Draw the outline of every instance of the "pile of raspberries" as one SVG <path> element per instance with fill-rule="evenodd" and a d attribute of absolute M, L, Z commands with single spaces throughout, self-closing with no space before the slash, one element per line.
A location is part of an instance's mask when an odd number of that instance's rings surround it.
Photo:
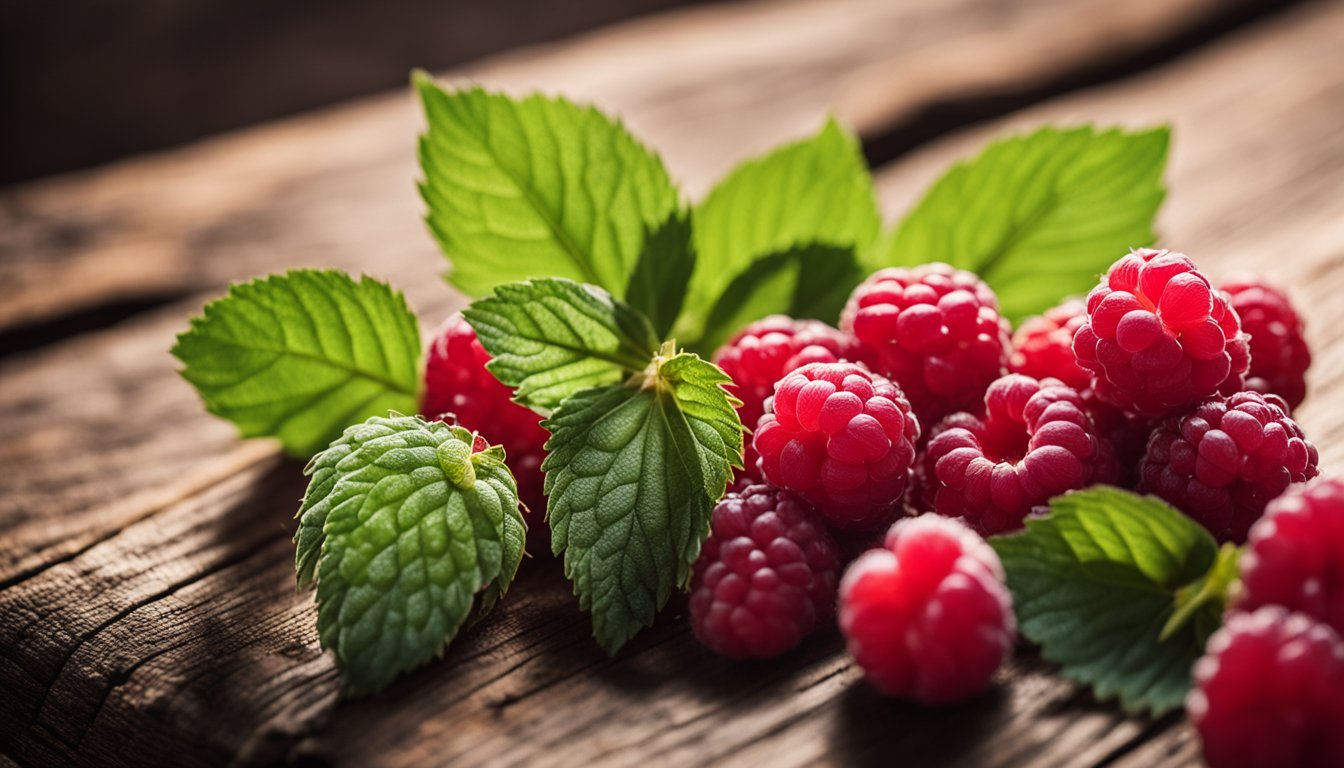
<path fill-rule="evenodd" d="M 1279 764 L 1281 741 L 1261 742 L 1266 720 L 1234 708 L 1261 699 L 1277 702 L 1284 679 L 1314 675 L 1312 712 L 1344 710 L 1344 492 L 1336 481 L 1298 487 L 1318 474 L 1318 453 L 1290 414 L 1304 399 L 1310 357 L 1300 319 L 1284 294 L 1251 278 L 1235 279 L 1216 288 L 1185 254 L 1144 248 L 1121 256 L 1084 300 L 1070 300 L 1012 329 L 989 286 L 972 273 L 943 264 L 878 270 L 853 291 L 836 328 L 816 320 L 771 316 L 742 328 L 713 357 L 732 379 L 742 421 L 751 432 L 739 478 L 713 511 L 710 536 L 694 569 L 689 607 L 694 633 L 710 650 L 733 659 L 764 659 L 787 653 L 818 629 L 837 622 L 866 678 L 884 693 L 932 705 L 962 700 L 983 690 L 1017 640 L 1001 563 L 982 537 L 1016 530 L 1054 496 L 1100 483 L 1158 495 L 1225 542 L 1248 545 L 1240 613 L 1211 641 L 1188 706 L 1214 765 Z M 430 417 L 446 412 L 504 445 L 528 507 L 543 509 L 539 471 L 546 433 L 483 368 L 489 358 L 459 316 L 442 328 L 431 350 L 424 410 Z M 1287 708 L 1280 719 L 1305 732 L 1309 748 L 1344 757 L 1343 735 Z M 1282 650 L 1291 643 L 1309 650 L 1289 659 Z"/>

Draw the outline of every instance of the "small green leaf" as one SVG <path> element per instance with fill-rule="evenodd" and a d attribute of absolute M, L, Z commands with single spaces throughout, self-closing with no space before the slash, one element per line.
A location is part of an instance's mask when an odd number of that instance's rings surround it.
<path fill-rule="evenodd" d="M 780 313 L 796 318 L 812 318 L 835 324 L 851 291 L 865 277 L 852 248 L 813 243 L 799 246 L 757 260 L 729 284 L 710 312 L 704 335 L 696 346 L 699 351 L 712 352 L 742 326 L 768 315 Z"/>
<path fill-rule="evenodd" d="M 628 303 L 649 317 L 657 334 L 666 335 L 671 329 L 682 308 L 688 284 L 696 263 L 691 236 L 690 220 L 686 214 L 679 212 L 649 234 L 625 294 Z"/>
<path fill-rule="evenodd" d="M 546 414 L 570 394 L 584 388 L 620 381 L 627 373 L 644 369 L 659 343 L 646 317 L 599 288 L 563 279 L 541 279 L 497 286 L 494 296 L 475 301 L 463 313 L 487 351 L 494 357 L 487 367 L 502 383 L 516 388 L 514 400 Z"/>
<path fill-rule="evenodd" d="M 1114 129 L 1101 131 L 1085 126 L 1071 129 L 1044 128 L 1032 134 L 994 142 L 973 160 L 957 164 L 935 183 L 904 220 L 886 252 L 879 250 L 872 268 L 940 261 L 978 273 L 998 294 L 1003 311 L 1013 321 L 1044 311 L 1066 295 L 1086 293 L 1111 263 L 1131 249 L 1154 243 L 1153 219 L 1166 193 L 1161 178 L 1167 155 L 1170 131 L 1165 127 L 1135 132 Z"/>
<path fill-rule="evenodd" d="M 196 387 L 210 412 L 236 423 L 244 437 L 271 436 L 278 438 L 289 455 L 308 457 L 329 443 L 348 424 L 388 410 L 415 412 L 418 407 L 420 344 L 418 322 L 400 293 L 367 276 L 357 282 L 343 272 L 296 270 L 231 286 L 227 296 L 205 306 L 203 314 L 192 319 L 190 329 L 179 336 L 172 352 L 185 365 L 181 375 Z"/>
<path fill-rule="evenodd" d="M 401 674 L 438 656 L 474 610 L 487 610 L 507 588 L 522 557 L 525 526 L 519 508 L 515 483 L 498 448 L 472 454 L 473 435 L 464 429 L 413 417 L 392 416 L 353 426 L 329 450 L 314 458 L 314 478 L 304 505 L 310 511 L 325 509 L 317 590 L 319 636 L 324 647 L 334 651 L 347 692 L 357 696 L 377 691 Z M 318 472 L 329 473 L 320 483 Z"/>
<path fill-rule="evenodd" d="M 581 391 L 568 398 L 544 425 L 551 433 L 544 469 L 553 550 L 564 557 L 564 568 L 583 609 L 592 612 L 595 639 L 612 654 L 643 627 L 650 625 L 674 586 L 684 587 L 708 529 L 710 511 L 729 481 L 733 466 L 741 466 L 742 430 L 732 399 L 722 388 L 729 380 L 718 368 L 691 354 L 657 357 L 646 377 L 632 386 L 613 385 Z"/>
<path fill-rule="evenodd" d="M 1126 712 L 1150 711 L 1156 716 L 1180 706 L 1189 688 L 1191 668 L 1221 616 L 1227 583 L 1217 595 L 1204 589 L 1200 603 L 1191 607 L 1185 620 L 1172 624 L 1173 616 L 1190 586 L 1207 582 L 1211 570 L 1221 573 L 1218 544 L 1202 527 L 1158 499 L 1102 486 L 1053 498 L 1048 516 L 1027 519 L 1025 532 L 990 539 L 1003 562 L 1020 629 L 1025 637 L 1041 646 L 1042 657 L 1061 665 L 1062 675 L 1091 687 L 1099 700 L 1117 697 Z"/>
<path fill-rule="evenodd" d="M 424 179 L 419 188 L 428 208 L 427 224 L 452 265 L 448 280 L 469 296 L 484 296 L 500 283 L 538 277 L 564 277 L 599 285 L 618 295 L 625 290 L 649 231 L 661 225 L 679 207 L 679 196 L 658 157 L 636 141 L 621 124 L 590 107 L 581 107 L 563 99 L 535 95 L 519 100 L 475 87 L 445 90 L 422 72 L 414 77 L 426 113 L 428 131 L 421 136 L 419 154 Z"/>
<path fill-rule="evenodd" d="M 870 176 L 857 139 L 831 120 L 814 137 L 780 148 L 763 157 L 742 164 L 721 181 L 692 213 L 696 252 L 700 267 L 693 275 L 685 309 L 677 327 L 677 338 L 699 341 L 711 309 L 730 283 L 760 259 L 811 243 L 864 249 L 876 238 L 881 222 Z"/>

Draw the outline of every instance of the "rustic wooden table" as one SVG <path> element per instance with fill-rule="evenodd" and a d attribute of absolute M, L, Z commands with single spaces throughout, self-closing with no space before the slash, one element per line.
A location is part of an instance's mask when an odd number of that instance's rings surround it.
<path fill-rule="evenodd" d="M 0 765 L 330 762 L 352 765 L 747 764 L 1165 765 L 1197 762 L 1198 746 L 1181 717 L 1141 720 L 1094 701 L 1026 651 L 1002 670 L 992 693 L 966 706 L 934 711 L 883 701 L 860 684 L 834 633 L 816 638 L 778 664 L 733 665 L 695 644 L 677 604 L 613 660 L 599 651 L 553 560 L 529 560 L 507 602 L 434 664 L 367 700 L 340 701 L 333 661 L 318 648 L 312 595 L 294 591 L 290 521 L 305 485 L 299 467 L 266 441 L 240 442 L 229 425 L 208 416 L 166 352 L 188 317 L 231 280 L 305 264 L 373 272 L 398 284 L 428 323 L 462 303 L 436 277 L 444 265 L 419 219 L 413 146 L 420 116 L 408 90 L 87 172 L 0 191 Z M 992 136 L 1050 121 L 1174 125 L 1175 136 L 1161 242 L 1190 253 L 1215 276 L 1250 268 L 1289 286 L 1306 314 L 1316 359 L 1301 420 L 1334 471 L 1344 465 L 1344 66 L 1344 4 L 1280 4 L 1221 0 L 833 0 L 763 0 L 685 10 L 606 29 L 568 42 L 491 59 L 452 74 L 510 90 L 556 90 L 620 113 L 696 196 L 737 159 L 814 128 L 829 110 L 862 132 L 888 215 L 898 215 L 951 160 L 974 151 Z"/>

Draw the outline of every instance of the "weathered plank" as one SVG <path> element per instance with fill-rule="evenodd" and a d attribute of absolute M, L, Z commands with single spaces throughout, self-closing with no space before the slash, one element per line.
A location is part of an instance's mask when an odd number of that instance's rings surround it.
<path fill-rule="evenodd" d="M 839 763 L 910 754 L 927 761 L 1003 764 L 1088 764 L 1112 758 L 1135 765 L 1195 755 L 1188 731 L 1167 722 L 1147 725 L 1091 703 L 1027 656 L 1012 663 L 993 696 L 956 710 L 933 712 L 883 702 L 858 685 L 833 636 L 816 638 L 784 664 L 741 667 L 718 661 L 692 643 L 676 610 L 614 661 L 603 658 L 550 561 L 533 561 L 506 606 L 456 644 L 446 660 L 398 683 L 384 696 L 334 707 L 335 682 L 329 659 L 317 652 L 309 596 L 292 592 L 286 522 L 303 485 L 293 464 L 275 465 L 268 446 L 233 442 L 228 429 L 204 416 L 164 351 L 194 298 L 118 327 L 0 363 L 3 462 L 10 468 L 0 514 L 6 545 L 0 567 L 0 688 L 18 694 L 0 699 L 0 749 L 21 762 L 77 760 L 219 763 L 238 750 L 246 760 L 323 755 L 346 762 L 573 763 L 629 764 L 655 754 L 672 764 L 699 764 L 716 755 L 747 764 Z M 1344 177 L 1344 143 L 1337 134 L 1344 55 L 1333 43 L 1344 29 L 1344 8 L 1308 8 L 1128 84 L 1046 106 L 1021 120 L 1074 116 L 1175 121 L 1178 133 L 1165 234 L 1217 270 L 1274 259 L 1289 274 L 1310 278 L 1312 336 L 1318 350 L 1339 348 L 1340 312 L 1324 299 L 1340 288 L 1344 233 L 1336 191 Z M 1331 462 L 1341 456 L 1338 377 L 1344 358 L 1322 352 L 1305 418 Z M 932 172 L 982 139 L 970 134 L 929 149 L 881 176 L 890 212 L 914 197 Z M 419 287 L 426 308 L 443 311 L 452 298 Z M 68 515 L 61 537 L 42 543 L 37 531 Z M 1266 108 L 1247 122 L 1248 105 Z M 1257 176 L 1244 178 L 1253 157 Z"/>
<path fill-rule="evenodd" d="M 1228 17 L 1276 4 L 1270 0 L 1008 0 L 915 0 L 911 2 L 786 0 L 703 7 L 620 25 L 571 42 L 499 57 L 453 73 L 510 90 L 553 89 L 617 112 L 645 139 L 661 150 L 690 193 L 697 194 L 736 160 L 813 129 L 828 108 L 866 132 L 899 131 L 943 119 L 930 111 L 969 98 L 1011 99 L 1079 74 L 1145 60 L 1182 38 Z M 405 92 L 362 101 L 164 154 L 0 192 L 0 331 L 121 303 L 161 303 L 251 275 L 299 265 L 393 272 L 410 284 L 433 285 L 443 265 L 418 219 L 421 208 L 412 185 L 418 112 Z"/>

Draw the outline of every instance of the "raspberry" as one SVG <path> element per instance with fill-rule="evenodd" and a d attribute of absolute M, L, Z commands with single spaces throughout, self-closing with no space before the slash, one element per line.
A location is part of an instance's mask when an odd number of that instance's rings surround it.
<path fill-rule="evenodd" d="M 1245 387 L 1263 394 L 1272 393 L 1281 396 L 1293 410 L 1304 400 L 1306 391 L 1305 373 L 1310 365 L 1311 356 L 1303 335 L 1302 322 L 1285 294 L 1249 276 L 1225 281 L 1221 287 L 1230 295 L 1232 308 L 1236 310 L 1244 331 L 1248 334 L 1251 359 Z"/>
<path fill-rule="evenodd" d="M 1205 655 L 1194 666 L 1195 687 L 1187 697 L 1186 710 L 1203 743 L 1204 758 L 1210 768 L 1281 768 L 1292 766 L 1331 768 L 1344 765 L 1344 728 L 1340 727 L 1340 713 L 1344 711 L 1344 641 L 1327 626 L 1277 606 L 1232 615 L 1224 626 L 1209 639 Z"/>
<path fill-rule="evenodd" d="M 1091 372 L 1093 389 L 1107 402 L 1153 417 L 1169 415 L 1216 393 L 1231 394 L 1241 389 L 1249 361 L 1247 338 L 1226 296 L 1211 289 L 1209 282 L 1185 254 L 1146 249 L 1132 252 L 1117 261 L 1087 299 L 1088 321 L 1074 335 L 1074 351 L 1078 364 Z"/>
<path fill-rule="evenodd" d="M 1114 460 L 1100 439 L 1080 393 L 1055 379 L 1038 380 L 1012 373 L 992 383 L 985 396 L 985 417 L 964 413 L 951 415 L 935 427 L 926 450 L 922 475 L 925 499 L 939 515 L 964 518 L 968 524 L 985 535 L 1019 529 L 1025 516 L 1053 496 L 1097 482 L 1114 481 Z"/>
<path fill-rule="evenodd" d="M 991 547 L 959 522 L 930 514 L 898 521 L 889 531 L 883 548 L 864 553 L 847 569 L 840 586 L 839 621 L 850 651 L 870 682 L 884 693 L 931 705 L 954 703 L 980 693 L 1014 645 L 1016 631 L 1010 596 L 1005 586 L 1002 565 Z"/>
<path fill-rule="evenodd" d="M 764 402 L 773 392 L 775 382 L 794 369 L 813 362 L 860 362 L 862 349 L 855 339 L 818 320 L 798 320 L 782 315 L 773 315 L 748 325 L 715 352 L 712 359 L 734 380 L 729 390 L 743 402 L 738 411 L 743 424 L 753 430 L 764 412 Z M 759 479 L 758 457 L 748 444 L 744 459 L 745 477 Z"/>
<path fill-rule="evenodd" d="M 1279 605 L 1308 615 L 1331 626 L 1339 635 L 1344 636 L 1344 479 L 1323 479 L 1306 486 L 1291 488 L 1267 506 L 1264 517 L 1251 528 L 1248 547 L 1240 559 L 1242 589 L 1236 603 L 1238 609 L 1250 610 L 1266 605 Z"/>
<path fill-rule="evenodd" d="M 843 363 L 813 363 L 793 371 L 778 382 L 753 439 L 765 477 L 770 483 L 795 491 L 815 506 L 831 526 L 854 533 L 879 529 L 891 523 L 900 512 L 902 495 L 907 485 L 920 427 L 901 391 L 889 381 L 856 365 Z"/>
<path fill-rule="evenodd" d="M 764 485 L 754 485 L 719 502 L 712 514 L 711 533 L 694 568 L 690 606 L 692 626 L 698 640 L 719 654 L 734 659 L 775 657 L 790 650 L 821 623 L 833 615 L 839 559 L 839 550 L 816 513 L 791 493 Z"/>
<path fill-rule="evenodd" d="M 1140 469 L 1140 489 L 1156 494 L 1201 523 L 1220 540 L 1243 543 L 1252 524 L 1261 517 L 1268 502 L 1284 492 L 1290 483 L 1306 481 L 1317 475 L 1318 450 L 1304 436 L 1300 427 L 1287 414 L 1282 399 L 1247 391 L 1228 398 L 1216 397 L 1205 400 L 1186 415 L 1169 418 L 1152 433 Z"/>
<path fill-rule="evenodd" d="M 545 454 L 543 447 L 549 434 L 539 425 L 540 417 L 530 410 L 511 401 L 512 391 L 496 379 L 484 366 L 492 358 L 477 339 L 473 328 L 456 312 L 435 332 L 426 363 L 426 386 L 421 405 L 421 412 L 430 419 L 450 414 L 464 428 L 483 433 L 491 442 L 504 446 L 508 465 L 517 480 L 521 500 L 532 510 L 544 511 L 543 476 L 540 467 Z"/>
<path fill-rule="evenodd" d="M 877 271 L 854 290 L 842 314 L 841 329 L 852 334 L 876 355 L 877 370 L 900 386 L 923 424 L 931 424 L 948 413 L 977 408 L 988 384 L 1005 372 L 1011 350 L 1009 324 L 998 314 L 997 299 L 989 287 L 971 273 L 937 262 L 912 269 L 892 268 Z"/>
<path fill-rule="evenodd" d="M 1044 315 L 1027 318 L 1019 326 L 1012 338 L 1013 350 L 1009 365 L 1010 370 L 1037 379 L 1054 378 L 1081 392 L 1090 386 L 1090 374 L 1078 365 L 1073 352 L 1073 336 L 1087 321 L 1086 305 L 1074 298 L 1046 311 Z"/>

